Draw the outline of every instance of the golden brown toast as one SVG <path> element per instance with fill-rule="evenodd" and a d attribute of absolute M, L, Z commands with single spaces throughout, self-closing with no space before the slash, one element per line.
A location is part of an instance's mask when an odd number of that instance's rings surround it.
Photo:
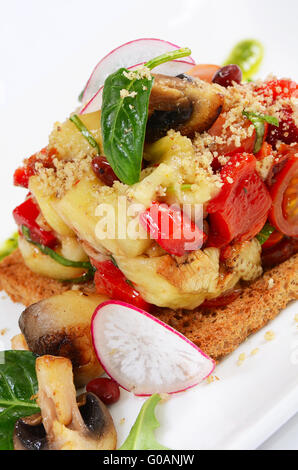
<path fill-rule="evenodd" d="M 168 309 L 156 309 L 155 315 L 163 321 L 178 330 L 196 344 L 206 353 L 217 360 L 228 354 L 238 347 L 251 333 L 255 332 L 264 326 L 278 314 L 291 301 L 298 298 L 298 253 L 287 261 L 265 273 L 261 278 L 253 282 L 244 289 L 240 297 L 226 307 L 203 310 L 199 308 L 192 311 L 175 311 Z M 42 277 L 33 273 L 25 266 L 20 252 L 17 250 L 0 263 L 0 289 L 5 290 L 12 300 L 22 303 L 27 306 L 38 301 L 63 292 L 70 289 L 70 285 Z M 83 287 L 90 292 L 90 285 Z"/>

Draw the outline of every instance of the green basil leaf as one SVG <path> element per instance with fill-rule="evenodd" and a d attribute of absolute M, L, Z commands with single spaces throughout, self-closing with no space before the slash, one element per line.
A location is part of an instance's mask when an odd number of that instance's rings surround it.
<path fill-rule="evenodd" d="M 4 258 L 12 253 L 18 246 L 18 232 L 15 232 L 10 238 L 4 242 L 0 248 L 0 261 L 4 259 Z"/>
<path fill-rule="evenodd" d="M 15 423 L 19 418 L 32 415 L 39 412 L 38 406 L 32 397 L 38 392 L 38 386 L 35 369 L 35 365 L 36 357 L 30 351 L 5 351 L 0 353 L 0 450 L 9 450 L 13 449 L 13 433 Z"/>
<path fill-rule="evenodd" d="M 159 423 L 156 418 L 155 411 L 156 406 L 161 399 L 160 394 L 154 394 L 144 403 L 134 424 L 126 440 L 119 450 L 169 450 L 168 448 L 163 446 L 156 441 L 154 430 L 159 427 Z"/>
<path fill-rule="evenodd" d="M 262 146 L 263 141 L 264 137 L 265 129 L 264 123 L 266 122 L 272 125 L 277 127 L 279 126 L 279 122 L 277 118 L 273 116 L 259 114 L 251 112 L 245 111 L 243 111 L 243 115 L 248 119 L 251 121 L 255 128 L 256 132 L 256 139 L 254 147 L 254 152 L 255 154 L 259 152 Z"/>
<path fill-rule="evenodd" d="M 153 83 L 153 78 L 148 76 L 142 77 L 140 73 L 128 72 L 126 68 L 121 68 L 107 78 L 104 84 L 101 117 L 101 125 L 103 140 L 104 153 L 114 172 L 123 183 L 130 185 L 137 183 L 140 179 L 141 167 L 148 114 L 149 99 Z M 167 53 L 149 61 L 146 65 L 148 71 L 161 64 L 178 58 L 187 56 L 191 54 L 190 48 L 182 48 L 181 49 Z"/>
<path fill-rule="evenodd" d="M 91 146 L 96 149 L 98 154 L 100 153 L 100 149 L 98 144 L 97 142 L 91 133 L 84 124 L 79 117 L 75 114 L 68 119 L 73 123 L 86 139 Z"/>
<path fill-rule="evenodd" d="M 104 153 L 113 170 L 119 179 L 126 184 L 131 185 L 139 181 L 140 177 L 142 159 L 148 113 L 148 108 L 150 95 L 153 83 L 153 79 L 144 78 L 131 80 L 124 75 L 127 71 L 125 68 L 121 68 L 106 79 L 104 86 L 101 119 L 101 123 Z M 123 97 L 127 92 L 129 96 Z"/>
<path fill-rule="evenodd" d="M 261 245 L 262 245 L 268 240 L 270 236 L 276 229 L 268 223 L 263 227 L 263 228 L 256 236 L 256 237 Z"/>
<path fill-rule="evenodd" d="M 251 79 L 251 77 L 257 73 L 260 67 L 263 60 L 264 54 L 264 50 L 263 46 L 259 41 L 252 39 L 248 39 L 240 42 L 234 47 L 229 56 L 223 65 L 236 64 L 241 68 L 243 75 L 243 80 Z"/>

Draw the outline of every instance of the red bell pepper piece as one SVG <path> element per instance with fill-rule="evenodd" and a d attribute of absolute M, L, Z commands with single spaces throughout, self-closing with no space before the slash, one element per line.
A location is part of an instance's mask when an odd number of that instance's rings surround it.
<path fill-rule="evenodd" d="M 182 256 L 188 252 L 200 249 L 203 244 L 206 240 L 206 234 L 198 228 L 198 227 L 186 214 L 179 210 L 174 209 L 165 204 L 161 204 L 157 202 L 153 202 L 150 208 L 140 214 L 140 222 L 150 235 L 165 251 L 172 255 L 178 256 Z"/>
<path fill-rule="evenodd" d="M 145 301 L 140 294 L 126 278 L 119 268 L 111 261 L 107 260 L 100 262 L 93 259 L 91 261 L 96 269 L 94 280 L 97 292 L 100 294 L 106 295 L 112 299 L 119 300 L 129 303 L 143 310 L 148 311 L 150 310 L 150 304 Z"/>
<path fill-rule="evenodd" d="M 14 185 L 23 187 L 28 189 L 29 181 L 30 177 L 36 173 L 35 165 L 37 162 L 41 162 L 45 168 L 53 168 L 53 156 L 58 152 L 53 148 L 49 149 L 46 147 L 39 152 L 45 157 L 41 158 L 38 158 L 38 152 L 26 160 L 23 166 L 16 169 L 14 173 L 13 180 Z"/>
<path fill-rule="evenodd" d="M 219 194 L 215 198 L 211 200 L 207 206 L 207 211 L 209 214 L 209 221 L 210 229 L 208 241 L 208 246 L 222 247 L 228 244 L 233 240 L 240 242 L 251 239 L 262 229 L 266 222 L 268 214 L 272 201 L 269 193 L 265 185 L 255 170 L 256 164 L 256 158 L 251 154 L 236 154 L 231 156 L 229 161 L 223 168 L 220 173 L 223 185 Z"/>
<path fill-rule="evenodd" d="M 22 204 L 15 208 L 13 212 L 13 216 L 18 226 L 26 226 L 30 231 L 32 241 L 36 242 L 49 247 L 53 247 L 57 244 L 57 240 L 53 232 L 54 231 L 48 231 L 40 227 L 36 221 L 36 220 L 40 213 L 40 210 L 31 197 L 28 197 Z"/>
<path fill-rule="evenodd" d="M 220 296 L 213 299 L 205 300 L 200 306 L 201 309 L 209 309 L 227 306 L 228 305 L 238 298 L 241 294 L 242 293 L 242 289 L 236 289 L 229 291 Z"/>

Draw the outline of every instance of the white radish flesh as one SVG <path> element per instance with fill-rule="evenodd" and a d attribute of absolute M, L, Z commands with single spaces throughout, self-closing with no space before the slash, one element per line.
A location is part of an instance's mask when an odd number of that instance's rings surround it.
<path fill-rule="evenodd" d="M 183 60 L 173 60 L 175 61 L 168 62 L 157 67 L 153 71 L 153 73 L 159 73 L 164 74 L 170 76 L 176 76 L 180 74 L 187 73 L 191 67 L 190 63 Z M 79 114 L 85 114 L 97 111 L 101 109 L 102 103 L 102 97 L 103 87 L 102 85 L 92 98 L 85 104 L 83 106 Z M 126 68 L 129 70 L 133 70 L 140 66 L 145 64 L 140 64 L 132 66 Z"/>
<path fill-rule="evenodd" d="M 94 348 L 98 358 L 108 375 L 116 381 L 121 387 L 138 395 L 144 396 L 156 393 L 174 393 L 186 390 L 198 384 L 211 374 L 215 366 L 214 361 L 204 354 L 199 348 L 178 332 L 151 315 L 131 305 L 118 301 L 107 301 L 97 307 L 92 319 L 92 335 Z"/>
<path fill-rule="evenodd" d="M 167 41 L 153 38 L 142 38 L 131 41 L 124 44 L 115 49 L 105 56 L 95 67 L 88 81 L 83 94 L 83 104 L 89 101 L 103 84 L 108 75 L 123 67 L 127 68 L 134 64 L 146 63 L 148 61 L 160 55 L 180 48 L 176 45 Z M 191 57 L 187 57 L 185 60 L 188 64 L 195 65 L 194 61 Z"/>

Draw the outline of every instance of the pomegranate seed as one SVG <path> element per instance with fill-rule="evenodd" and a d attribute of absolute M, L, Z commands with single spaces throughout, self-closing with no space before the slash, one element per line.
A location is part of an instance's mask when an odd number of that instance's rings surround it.
<path fill-rule="evenodd" d="M 118 384 L 114 381 L 108 378 L 100 377 L 102 378 L 97 378 L 89 382 L 86 388 L 87 392 L 90 392 L 96 395 L 104 404 L 109 405 L 114 403 L 118 401 L 120 397 L 120 390 Z"/>
<path fill-rule="evenodd" d="M 290 113 L 286 113 L 286 117 L 280 121 L 279 127 L 274 127 L 276 126 L 269 125 L 267 137 L 266 141 L 275 148 L 278 141 L 282 141 L 284 143 L 288 145 L 298 142 L 298 129 L 292 116 Z"/>
<path fill-rule="evenodd" d="M 242 72 L 238 65 L 227 65 L 218 70 L 213 77 L 212 82 L 220 85 L 224 87 L 232 86 L 234 81 L 235 82 L 239 84 L 240 84 L 242 80 Z"/>
<path fill-rule="evenodd" d="M 114 181 L 119 181 L 118 177 L 115 174 L 113 170 L 107 160 L 104 156 L 97 156 L 93 158 L 91 165 L 94 172 L 97 177 L 107 186 L 113 186 Z"/>

